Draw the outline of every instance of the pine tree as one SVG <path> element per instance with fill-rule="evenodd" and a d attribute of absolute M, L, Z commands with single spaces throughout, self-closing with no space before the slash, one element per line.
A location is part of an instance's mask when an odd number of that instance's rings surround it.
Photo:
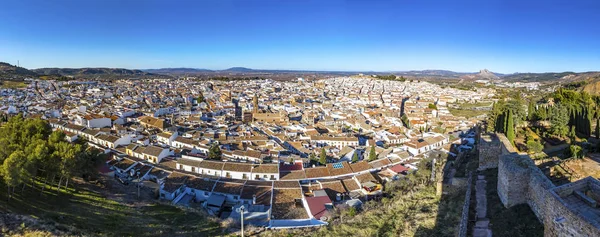
<path fill-rule="evenodd" d="M 322 148 L 320 153 L 320 157 L 319 162 L 321 165 L 325 165 L 327 162 L 327 157 L 326 152 L 324 148 Z"/>
<path fill-rule="evenodd" d="M 222 155 L 220 148 L 218 144 L 213 144 L 209 149 L 208 158 L 211 159 L 217 160 L 221 160 L 221 153 Z"/>
<path fill-rule="evenodd" d="M 512 111 L 509 110 L 508 113 L 506 127 L 507 127 L 506 134 L 507 137 L 510 142 L 513 143 L 515 138 L 514 123 L 513 118 Z"/>

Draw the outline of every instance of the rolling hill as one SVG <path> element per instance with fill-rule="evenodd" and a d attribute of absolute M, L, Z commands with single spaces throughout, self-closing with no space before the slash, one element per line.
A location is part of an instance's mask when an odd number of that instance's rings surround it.
<path fill-rule="evenodd" d="M 1 62 L 0 63 L 0 79 L 5 80 L 12 80 L 19 81 L 24 79 L 27 78 L 37 77 L 38 75 L 37 73 L 22 67 L 18 67 L 7 63 Z"/>
<path fill-rule="evenodd" d="M 141 70 L 135 70 L 119 68 L 40 68 L 38 69 L 34 69 L 33 71 L 39 74 L 46 75 L 57 75 L 79 77 L 87 78 L 100 76 L 103 77 L 139 77 L 158 76 L 158 74 L 154 74 L 149 72 L 145 72 Z"/>

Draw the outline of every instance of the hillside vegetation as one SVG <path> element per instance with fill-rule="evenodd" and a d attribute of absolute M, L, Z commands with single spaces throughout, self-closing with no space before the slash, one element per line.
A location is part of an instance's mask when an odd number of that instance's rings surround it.
<path fill-rule="evenodd" d="M 5 80 L 11 80 L 20 81 L 26 78 L 31 77 L 38 77 L 37 73 L 34 72 L 25 68 L 14 66 L 10 64 L 2 62 L 0 62 L 0 79 Z"/>
<path fill-rule="evenodd" d="M 25 119 L 18 115 L 9 119 L 0 129 L 0 179 L 0 219 L 0 235 L 10 235 L 61 236 L 65 235 L 134 236 L 172 236 L 176 235 L 211 236 L 221 233 L 219 224 L 208 218 L 206 213 L 195 210 L 185 210 L 168 205 L 147 201 L 151 195 L 145 192 L 146 199 L 137 199 L 135 187 L 122 185 L 111 178 L 99 180 L 95 177 L 98 173 L 96 168 L 107 158 L 95 150 L 87 147 L 86 141 L 72 143 L 66 142 L 64 132 L 52 131 L 46 121 L 39 119 Z M 93 183 L 85 180 L 98 181 Z"/>

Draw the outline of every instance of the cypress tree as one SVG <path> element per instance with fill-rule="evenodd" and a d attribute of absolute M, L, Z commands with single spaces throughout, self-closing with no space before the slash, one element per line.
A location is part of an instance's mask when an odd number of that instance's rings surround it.
<path fill-rule="evenodd" d="M 325 165 L 327 162 L 326 158 L 327 158 L 326 152 L 324 148 L 321 149 L 321 150 L 319 162 L 323 165 Z"/>
<path fill-rule="evenodd" d="M 513 142 L 515 137 L 514 124 L 513 118 L 512 111 L 509 110 L 508 112 L 506 130 L 506 135 L 508 139 L 512 144 Z"/>
<path fill-rule="evenodd" d="M 372 161 L 377 159 L 376 150 L 375 151 L 375 146 L 371 146 L 371 148 L 369 154 L 369 161 Z"/>
<path fill-rule="evenodd" d="M 596 138 L 600 139 L 600 119 L 596 119 L 596 123 L 595 134 Z"/>
<path fill-rule="evenodd" d="M 507 131 L 508 127 L 508 120 L 512 119 L 512 117 L 510 113 L 510 110 L 508 110 L 503 117 L 503 130 L 502 132 L 506 134 L 508 130 Z"/>
<path fill-rule="evenodd" d="M 535 106 L 533 102 L 534 101 L 530 101 L 528 108 L 528 119 L 529 121 L 533 121 L 535 118 Z"/>

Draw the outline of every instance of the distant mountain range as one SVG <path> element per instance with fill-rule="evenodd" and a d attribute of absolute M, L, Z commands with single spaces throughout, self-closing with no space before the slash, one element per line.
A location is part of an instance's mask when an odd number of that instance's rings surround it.
<path fill-rule="evenodd" d="M 135 70 L 119 68 L 40 68 L 32 70 L 32 71 L 40 75 L 57 75 L 77 77 L 88 78 L 98 77 L 119 78 L 124 78 L 141 77 L 145 78 L 150 77 L 161 77 L 161 74 L 156 74 L 139 70 Z"/>
<path fill-rule="evenodd" d="M 70 77 L 92 79 L 98 78 L 105 79 L 132 78 L 155 78 L 159 77 L 170 78 L 168 75 L 156 74 L 139 70 L 135 70 L 119 68 L 41 68 L 32 70 L 12 65 L 4 62 L 0 62 L 0 79 L 9 80 L 21 80 L 25 78 L 41 78 L 52 79 Z"/>
<path fill-rule="evenodd" d="M 53 76 L 82 78 L 89 79 L 148 78 L 169 78 L 186 75 L 207 78 L 214 76 L 241 77 L 264 77 L 284 79 L 293 79 L 297 77 L 307 77 L 314 78 L 347 75 L 354 75 L 361 73 L 368 75 L 376 74 L 381 75 L 395 75 L 418 79 L 439 79 L 488 80 L 525 81 L 540 81 L 563 80 L 568 81 L 581 80 L 585 80 L 598 77 L 599 72 L 585 72 L 579 73 L 571 72 L 549 73 L 523 73 L 505 74 L 495 73 L 485 69 L 475 72 L 457 72 L 445 70 L 427 70 L 393 71 L 380 72 L 372 71 L 329 71 L 307 70 L 272 70 L 254 69 L 243 67 L 234 67 L 223 70 L 215 70 L 196 68 L 177 68 L 143 69 L 139 70 L 135 69 L 111 68 L 42 68 L 30 70 L 22 67 L 18 67 L 7 63 L 0 62 L 0 79 L 7 80 L 17 80 L 29 77 L 48 77 L 53 78 Z"/>

